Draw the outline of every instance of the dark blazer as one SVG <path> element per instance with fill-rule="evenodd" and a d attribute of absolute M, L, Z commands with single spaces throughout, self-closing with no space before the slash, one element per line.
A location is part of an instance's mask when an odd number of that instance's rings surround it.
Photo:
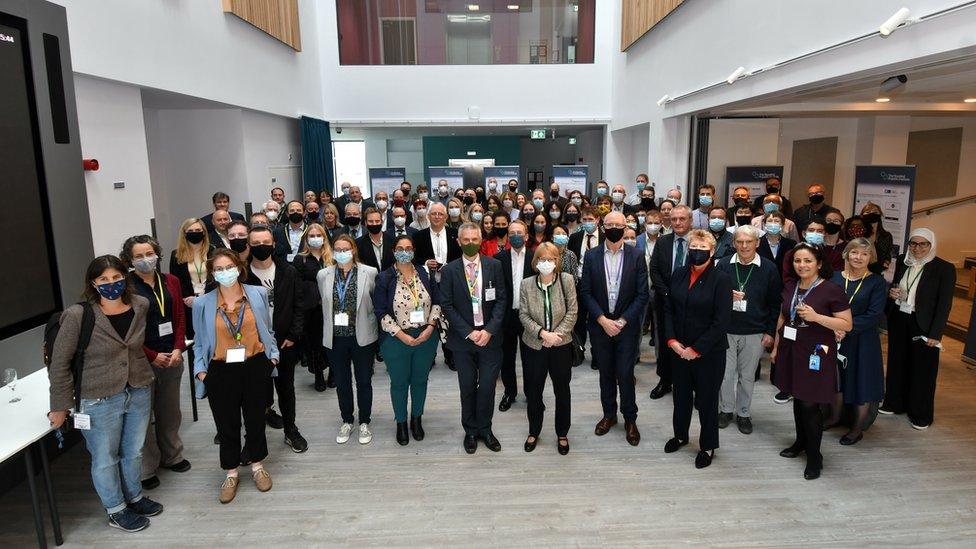
<path fill-rule="evenodd" d="M 292 252 L 290 243 L 287 232 L 288 228 L 290 224 L 286 222 L 272 229 L 272 234 L 275 248 L 274 253 L 275 258 L 286 259 L 287 255 L 298 252 L 298 250 Z M 308 226 L 303 224 L 303 238 Z"/>
<path fill-rule="evenodd" d="M 510 305 L 507 307 L 505 324 L 516 323 L 520 324 L 518 309 L 512 309 L 511 301 L 514 297 L 513 282 L 513 274 L 511 260 L 512 253 L 510 249 L 506 249 L 499 252 L 494 256 L 501 264 L 506 292 L 510 299 Z M 526 250 L 523 267 L 523 280 L 534 275 L 531 264 L 533 254 Z M 575 275 L 576 273 L 569 273 Z"/>
<path fill-rule="evenodd" d="M 391 267 L 379 273 L 376 279 L 374 291 L 372 298 L 375 315 L 379 322 L 387 315 L 395 316 L 394 309 L 394 301 L 397 284 L 397 274 L 396 269 Z M 425 269 L 416 269 L 417 275 L 426 290 L 431 297 L 431 306 L 442 304 L 438 286 L 430 278 Z M 390 335 L 382 328 L 379 332 L 380 343 Z"/>
<path fill-rule="evenodd" d="M 327 227 L 323 223 L 323 228 L 326 232 L 326 236 L 330 244 L 330 245 L 334 242 L 336 237 L 340 236 L 341 234 L 345 234 L 344 229 L 341 225 L 337 224 L 335 228 L 331 229 Z"/>
<path fill-rule="evenodd" d="M 434 251 L 431 239 L 431 229 L 427 228 L 418 231 L 414 236 L 414 245 L 415 249 L 414 264 L 422 266 L 427 260 L 434 259 Z M 462 254 L 460 246 L 457 241 L 458 235 L 456 230 L 445 226 L 447 244 L 448 248 L 447 259 L 448 263 L 460 258 Z"/>
<path fill-rule="evenodd" d="M 463 259 L 459 258 L 448 263 L 442 270 L 440 285 L 442 314 L 446 317 L 450 325 L 447 338 L 447 347 L 452 350 L 463 351 L 480 349 L 466 337 L 474 330 L 473 313 L 469 290 L 464 271 Z M 481 304 L 484 321 L 483 329 L 493 335 L 486 348 L 501 347 L 501 331 L 506 310 L 510 307 L 509 296 L 506 292 L 501 265 L 498 260 L 485 256 L 480 256 L 482 280 Z M 495 301 L 486 301 L 485 296 L 487 288 L 495 288 Z"/>
<path fill-rule="evenodd" d="M 169 268 L 169 273 L 177 278 L 180 282 L 181 294 L 181 298 L 189 297 L 194 295 L 192 281 L 189 269 L 194 268 L 188 263 L 178 263 L 176 256 L 176 249 L 171 252 Z M 207 285 L 206 291 L 209 291 L 216 287 L 213 283 Z M 208 254 L 208 258 L 215 248 L 212 245 Z"/>
<path fill-rule="evenodd" d="M 383 235 L 381 243 L 382 252 L 381 263 L 377 264 L 371 238 L 369 234 L 362 236 L 356 240 L 359 258 L 361 263 L 371 266 L 382 272 L 386 270 L 394 264 L 393 245 L 393 238 L 381 232 Z"/>
<path fill-rule="evenodd" d="M 208 232 L 215 232 L 215 227 L 213 223 L 213 212 L 212 212 L 200 218 L 203 223 L 207 229 Z M 232 221 L 246 221 L 245 217 L 241 214 L 236 212 L 230 211 L 230 216 Z"/>
<path fill-rule="evenodd" d="M 941 339 L 952 305 L 957 272 L 952 264 L 940 258 L 936 257 L 925 265 L 916 287 L 915 306 L 915 312 L 919 326 L 929 339 Z M 894 286 L 898 284 L 909 268 L 904 262 L 905 254 L 898 256 L 893 282 Z M 898 306 L 890 297 L 887 301 L 886 310 L 888 314 L 898 311 Z"/>
<path fill-rule="evenodd" d="M 223 241 L 220 236 L 215 230 L 210 230 L 208 236 L 208 237 L 212 247 L 216 249 L 226 248 Z"/>
<path fill-rule="evenodd" d="M 395 239 L 396 235 L 396 228 L 391 223 L 385 233 L 385 238 Z M 405 226 L 403 230 L 405 231 L 406 235 L 411 237 L 412 239 L 416 240 L 416 235 L 419 231 L 417 229 L 407 226 Z"/>
<path fill-rule="evenodd" d="M 362 236 L 368 234 L 368 231 L 366 230 L 364 225 L 360 224 L 359 226 L 355 227 L 344 226 L 336 230 L 334 234 L 334 239 L 341 235 L 349 235 L 355 240 L 359 239 Z"/>
<path fill-rule="evenodd" d="M 675 233 L 669 233 L 658 238 L 651 256 L 649 278 L 657 296 L 669 296 L 672 274 L 673 248 L 675 241 Z"/>
<path fill-rule="evenodd" d="M 780 194 L 782 201 L 782 206 L 780 210 L 786 217 L 792 219 L 793 211 L 792 205 L 789 199 L 784 195 Z M 763 205 L 763 201 L 766 195 L 761 195 L 756 198 L 753 203 L 753 211 L 759 213 L 764 213 Z"/>
<path fill-rule="evenodd" d="M 614 311 L 609 310 L 604 259 L 606 250 L 605 244 L 587 251 L 583 266 L 583 274 L 580 290 L 580 300 L 585 303 L 588 314 L 588 326 L 591 333 L 605 333 L 596 320 L 601 315 L 613 320 L 623 318 L 627 324 L 621 332 L 621 336 L 636 336 L 640 334 L 642 317 L 649 298 L 648 277 L 643 254 L 634 247 L 623 245 L 623 259 L 620 288 Z"/>
<path fill-rule="evenodd" d="M 269 302 L 273 310 L 272 317 L 272 328 L 276 341 L 279 346 L 287 339 L 295 343 L 300 341 L 304 332 L 304 316 L 301 307 L 303 303 L 302 295 L 303 285 L 296 269 L 284 260 L 273 258 L 275 266 L 274 289 L 268 289 Z M 262 287 L 262 282 L 252 271 L 249 263 L 247 284 Z"/>
<path fill-rule="evenodd" d="M 684 345 L 689 346 L 702 356 L 720 353 L 723 358 L 728 345 L 727 334 L 731 319 L 732 305 L 732 281 L 728 275 L 711 264 L 699 277 L 689 289 L 691 266 L 684 266 L 675 271 L 670 288 L 670 299 L 666 300 L 665 307 L 664 330 L 665 342 L 675 339 Z"/>
<path fill-rule="evenodd" d="M 567 245 L 567 249 L 573 251 L 581 261 L 584 259 L 585 253 L 588 250 L 583 250 L 584 238 L 587 233 L 581 229 L 570 236 L 570 239 Z M 597 247 L 603 243 L 604 239 L 602 231 L 598 228 L 594 235 L 597 241 Z"/>
<path fill-rule="evenodd" d="M 776 256 L 773 256 L 771 247 L 770 247 L 767 236 L 763 235 L 760 239 L 759 246 L 757 252 L 762 258 L 772 261 L 776 267 L 778 273 L 782 273 L 785 259 L 788 252 L 794 248 L 797 244 L 795 240 L 784 237 L 780 237 L 780 244 Z"/>
<path fill-rule="evenodd" d="M 320 264 L 318 259 L 314 256 L 310 254 L 299 254 L 294 259 L 292 264 L 296 270 L 302 289 L 300 293 L 302 300 L 300 307 L 304 311 L 313 309 L 319 306 L 320 299 L 317 281 L 317 273 L 326 266 Z"/>

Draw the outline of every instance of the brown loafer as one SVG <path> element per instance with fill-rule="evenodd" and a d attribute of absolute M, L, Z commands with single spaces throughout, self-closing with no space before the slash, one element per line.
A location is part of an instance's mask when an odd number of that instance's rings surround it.
<path fill-rule="evenodd" d="M 635 422 L 625 422 L 625 426 L 626 438 L 627 442 L 632 446 L 636 446 L 639 444 L 641 436 Z"/>
<path fill-rule="evenodd" d="M 253 473 L 253 477 L 255 484 L 259 491 L 266 492 L 272 488 L 272 481 L 270 476 L 265 469 L 262 468 Z"/>
<path fill-rule="evenodd" d="M 220 487 L 219 498 L 220 503 L 225 504 L 229 503 L 235 498 L 239 484 L 239 478 L 227 476 Z"/>
<path fill-rule="evenodd" d="M 597 436 L 602 436 L 608 433 L 613 426 L 617 424 L 617 420 L 616 417 L 613 418 L 603 417 L 597 424 L 594 431 Z"/>

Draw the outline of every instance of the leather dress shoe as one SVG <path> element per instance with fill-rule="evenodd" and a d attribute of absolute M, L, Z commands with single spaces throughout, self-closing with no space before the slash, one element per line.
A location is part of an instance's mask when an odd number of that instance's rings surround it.
<path fill-rule="evenodd" d="M 696 468 L 701 469 L 708 467 L 712 462 L 714 454 L 714 451 L 708 451 L 700 450 L 696 457 L 695 464 Z"/>
<path fill-rule="evenodd" d="M 803 448 L 795 444 L 783 450 L 778 454 L 782 457 L 789 458 L 795 458 L 799 456 L 804 452 Z"/>
<path fill-rule="evenodd" d="M 672 391 L 672 387 L 670 383 L 660 382 L 650 391 L 650 399 L 656 400 L 661 398 Z"/>
<path fill-rule="evenodd" d="M 804 471 L 804 480 L 814 480 L 820 477 L 821 471 L 821 467 L 811 466 L 808 465 Z"/>
<path fill-rule="evenodd" d="M 470 454 L 474 454 L 477 448 L 477 437 L 474 435 L 465 435 L 463 445 L 466 453 Z"/>
<path fill-rule="evenodd" d="M 664 448 L 665 453 L 674 453 L 683 446 L 688 444 L 688 440 L 682 440 L 676 437 L 669 439 Z"/>
<path fill-rule="evenodd" d="M 737 417 L 736 421 L 739 431 L 743 434 L 750 435 L 753 431 L 753 426 L 750 417 Z"/>
<path fill-rule="evenodd" d="M 425 434 L 424 430 L 422 425 L 421 416 L 411 417 L 410 424 L 410 430 L 413 435 L 414 440 L 419 441 L 424 440 Z"/>
<path fill-rule="evenodd" d="M 859 432 L 856 436 L 852 436 L 848 433 L 841 437 L 839 443 L 846 446 L 853 445 L 860 441 L 863 437 L 863 432 Z"/>
<path fill-rule="evenodd" d="M 409 442 L 409 436 L 407 424 L 406 422 L 397 422 L 396 427 L 396 441 L 402 446 L 406 446 Z"/>
<path fill-rule="evenodd" d="M 564 437 L 560 437 L 558 440 L 557 448 L 560 455 L 567 455 L 569 452 L 569 443 L 568 438 Z"/>
<path fill-rule="evenodd" d="M 594 431 L 597 436 L 602 436 L 608 433 L 613 426 L 617 424 L 617 420 L 616 417 L 611 418 L 603 417 L 597 424 Z"/>
<path fill-rule="evenodd" d="M 538 441 L 538 437 L 529 435 L 526 440 L 524 444 L 524 448 L 525 452 L 532 452 L 536 448 Z M 530 441 L 531 438 L 531 443 Z"/>
<path fill-rule="evenodd" d="M 718 426 L 720 429 L 724 429 L 730 424 L 734 417 L 732 413 L 728 413 L 720 412 L 718 418 Z"/>
<path fill-rule="evenodd" d="M 504 394 L 498 406 L 498 409 L 501 413 L 509 410 L 515 400 L 515 396 L 511 396 L 507 394 Z"/>
<path fill-rule="evenodd" d="M 635 422 L 625 422 L 625 426 L 626 438 L 627 442 L 632 446 L 636 446 L 639 444 L 641 436 Z"/>
<path fill-rule="evenodd" d="M 486 436 L 482 438 L 485 444 L 488 449 L 494 452 L 499 452 L 501 449 L 501 444 L 493 434 L 494 433 L 489 432 Z"/>

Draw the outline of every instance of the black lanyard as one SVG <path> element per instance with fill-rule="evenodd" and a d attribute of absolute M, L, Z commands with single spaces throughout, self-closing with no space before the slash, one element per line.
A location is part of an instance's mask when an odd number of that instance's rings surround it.
<path fill-rule="evenodd" d="M 238 317 L 238 320 L 236 325 L 232 323 L 223 308 L 217 308 L 222 317 L 231 335 L 239 345 L 242 339 L 242 335 L 241 331 L 243 326 L 244 313 L 247 306 L 247 302 L 245 299 L 242 303 Z"/>

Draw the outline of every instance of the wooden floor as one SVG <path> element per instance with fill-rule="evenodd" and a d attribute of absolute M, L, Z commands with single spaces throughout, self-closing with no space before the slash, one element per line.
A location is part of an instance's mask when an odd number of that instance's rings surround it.
<path fill-rule="evenodd" d="M 273 490 L 262 495 L 247 478 L 234 502 L 221 506 L 216 499 L 221 478 L 209 409 L 203 405 L 199 422 L 192 423 L 186 405 L 183 435 L 192 470 L 183 474 L 163 471 L 161 487 L 148 494 L 167 507 L 147 530 L 132 535 L 108 528 L 88 475 L 89 458 L 82 445 L 53 464 L 67 547 L 373 546 L 394 547 L 471 546 L 670 546 L 692 544 L 748 547 L 795 545 L 830 546 L 880 545 L 973 547 L 976 541 L 976 374 L 960 361 L 961 344 L 949 340 L 940 373 L 935 425 L 923 432 L 912 430 L 904 416 L 882 416 L 859 444 L 847 448 L 836 443 L 842 432 L 828 432 L 824 440 L 825 469 L 819 481 L 802 480 L 803 459 L 787 460 L 777 454 L 794 439 L 791 406 L 773 404 L 768 375 L 757 385 L 753 411 L 755 433 L 745 437 L 732 426 L 721 432 L 721 446 L 710 469 L 694 469 L 695 442 L 676 454 L 665 455 L 662 447 L 671 434 L 671 397 L 652 402 L 647 395 L 656 380 L 648 353 L 637 370 L 642 442 L 636 449 L 626 443 L 621 426 L 599 439 L 592 428 L 601 415 L 597 374 L 586 364 L 574 370 L 571 454 L 557 455 L 550 408 L 539 447 L 530 455 L 521 450 L 528 426 L 522 399 L 508 413 L 495 413 L 494 431 L 504 447 L 495 455 L 481 445 L 473 457 L 462 452 L 456 376 L 439 363 L 432 373 L 425 424 L 428 439 L 402 448 L 396 444 L 385 369 L 377 364 L 373 415 L 374 441 L 368 445 L 334 443 L 339 418 L 335 392 L 315 393 L 305 372 L 299 374 L 299 425 L 311 446 L 306 454 L 294 454 L 283 444 L 281 431 L 268 431 L 272 456 L 266 463 L 275 483 Z M 33 546 L 34 534 L 26 483 L 0 497 L 0 546 Z"/>

